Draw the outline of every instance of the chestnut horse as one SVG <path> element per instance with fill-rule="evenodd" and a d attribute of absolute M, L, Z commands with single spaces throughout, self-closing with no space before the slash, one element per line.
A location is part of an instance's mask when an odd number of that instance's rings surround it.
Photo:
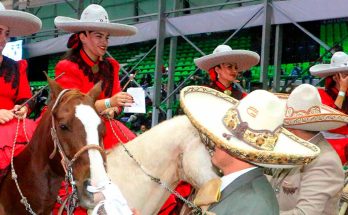
<path fill-rule="evenodd" d="M 159 178 L 164 182 L 173 190 L 181 180 L 191 183 L 195 188 L 199 188 L 210 179 L 218 177 L 213 169 L 209 153 L 202 142 L 197 130 L 191 123 L 187 116 L 178 116 L 174 118 L 163 122 L 130 141 L 125 145 L 130 152 L 148 173 L 155 177 Z M 127 200 L 130 207 L 138 209 L 143 215 L 157 214 L 160 208 L 164 203 L 170 194 L 164 187 L 151 180 L 141 169 L 132 158 L 131 159 L 120 144 L 108 154 L 107 159 L 108 174 L 112 182 L 118 185 L 121 191 Z"/>
<path fill-rule="evenodd" d="M 90 183 L 95 184 L 101 183 L 108 179 L 104 166 L 103 151 L 100 146 L 105 128 L 94 108 L 94 103 L 101 90 L 100 84 L 97 84 L 87 95 L 83 94 L 76 90 L 63 90 L 55 81 L 49 80 L 49 84 L 51 91 L 51 101 L 46 112 L 43 116 L 29 143 L 22 153 L 13 159 L 13 166 L 17 175 L 18 186 L 29 204 L 33 212 L 29 212 L 21 202 L 21 197 L 14 181 L 11 177 L 11 173 L 7 174 L 0 185 L 0 214 L 20 215 L 29 214 L 50 214 L 57 198 L 59 188 L 66 175 L 65 170 L 73 176 L 69 178 L 76 183 L 76 188 L 80 206 L 87 208 L 92 208 L 97 204 L 93 199 L 93 195 L 85 189 Z M 56 134 L 51 136 L 51 128 L 55 128 Z"/>

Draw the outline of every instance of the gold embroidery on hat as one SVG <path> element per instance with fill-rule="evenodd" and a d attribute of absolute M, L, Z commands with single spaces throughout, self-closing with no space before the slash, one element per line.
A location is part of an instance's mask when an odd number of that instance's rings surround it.
<path fill-rule="evenodd" d="M 286 117 L 290 118 L 291 117 L 299 117 L 308 115 L 319 114 L 321 113 L 321 108 L 318 106 L 313 106 L 306 110 L 299 110 L 295 111 L 295 109 L 287 106 L 286 111 Z"/>
<path fill-rule="evenodd" d="M 281 126 L 277 127 L 273 132 L 268 130 L 256 130 L 249 128 L 248 123 L 241 121 L 240 116 L 238 110 L 234 109 L 229 109 L 224 117 L 223 121 L 225 125 L 231 132 L 235 137 L 252 146 L 255 148 L 263 150 L 272 151 L 274 148 L 278 139 L 279 135 L 281 131 Z M 233 135 L 227 134 L 223 134 L 223 138 L 224 137 L 229 140 Z"/>
<path fill-rule="evenodd" d="M 257 109 L 253 107 L 249 107 L 248 109 L 247 107 L 247 112 L 251 117 L 256 118 L 257 114 L 258 114 L 258 110 Z"/>

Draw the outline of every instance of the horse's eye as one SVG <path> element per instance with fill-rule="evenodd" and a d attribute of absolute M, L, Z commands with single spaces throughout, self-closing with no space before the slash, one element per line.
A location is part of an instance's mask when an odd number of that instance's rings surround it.
<path fill-rule="evenodd" d="M 59 127 L 60 129 L 65 131 L 69 130 L 67 126 L 68 125 L 62 124 L 60 124 Z"/>

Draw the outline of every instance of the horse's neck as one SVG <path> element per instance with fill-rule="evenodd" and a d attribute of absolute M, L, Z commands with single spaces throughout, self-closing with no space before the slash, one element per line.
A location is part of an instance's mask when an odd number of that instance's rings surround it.
<path fill-rule="evenodd" d="M 195 134 L 189 126 L 187 119 L 180 117 L 165 122 L 153 128 L 126 144 L 129 151 L 133 154 L 135 158 L 143 167 L 147 173 L 159 178 L 166 183 L 173 189 L 179 181 L 179 174 L 181 166 L 181 158 L 180 154 L 184 153 L 185 145 Z M 162 204 L 169 195 L 165 189 L 152 181 L 142 172 L 140 168 L 123 150 L 122 146 L 119 146 L 108 155 L 108 161 L 109 175 L 112 181 L 119 185 L 122 192 L 130 203 L 132 207 L 136 207 L 141 208 L 143 213 L 146 211 L 151 213 L 159 207 L 158 204 Z M 150 198 L 152 203 L 148 203 Z"/>

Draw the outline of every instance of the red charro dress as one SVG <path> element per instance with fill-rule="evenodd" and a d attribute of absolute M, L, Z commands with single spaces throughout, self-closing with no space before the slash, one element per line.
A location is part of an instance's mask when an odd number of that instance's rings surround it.
<path fill-rule="evenodd" d="M 9 110 L 13 109 L 16 104 L 20 105 L 32 96 L 26 72 L 27 68 L 27 63 L 24 59 L 17 62 L 3 55 L 3 61 L 0 66 L 0 109 L 4 109 Z M 0 124 L 0 180 L 5 173 L 10 163 L 11 155 L 13 146 L 18 122 L 17 118 L 13 118 L 12 120 L 4 124 Z M 23 120 L 21 120 L 19 128 L 15 150 L 15 156 L 17 155 L 25 148 L 27 141 L 23 127 Z M 38 123 L 29 119 L 25 119 L 25 129 L 28 139 L 30 140 Z"/>
<path fill-rule="evenodd" d="M 56 77 L 65 72 L 57 81 L 63 88 L 73 89 L 77 89 L 86 94 L 98 81 L 102 80 L 102 92 L 98 99 L 104 99 L 112 96 L 121 91 L 118 72 L 119 74 L 120 65 L 116 60 L 109 58 L 104 59 L 103 61 L 93 62 L 82 49 L 71 55 L 68 59 L 66 59 L 61 61 L 56 65 L 55 72 Z M 137 136 L 119 121 L 113 121 L 114 125 L 113 127 L 118 138 L 124 143 L 135 138 Z M 105 119 L 103 119 L 106 128 L 106 132 L 103 140 L 105 149 L 109 149 L 117 145 L 120 141 L 113 134 L 109 121 Z M 86 214 L 85 210 L 81 208 L 77 208 L 73 214 Z M 63 185 L 59 192 L 59 196 L 64 197 L 66 195 Z M 92 67 L 97 64 L 100 71 L 93 73 Z M 56 204 L 53 213 L 57 214 L 59 208 L 59 204 Z"/>
<path fill-rule="evenodd" d="M 341 127 L 327 132 L 323 132 L 324 136 L 336 151 L 341 159 L 343 165 L 347 162 L 347 158 L 348 154 L 345 151 L 347 150 L 348 140 L 348 126 L 346 125 Z M 329 91 L 327 87 L 326 89 L 318 89 L 322 102 L 322 103 L 342 112 L 346 114 L 348 113 L 348 111 L 347 111 L 340 109 L 334 104 L 337 97 L 338 92 L 337 90 L 333 88 L 328 88 L 330 89 Z M 342 107 L 346 107 L 348 110 L 348 97 L 346 94 L 345 100 Z M 328 77 L 325 84 L 326 86 L 329 81 L 330 83 L 330 77 Z"/>

